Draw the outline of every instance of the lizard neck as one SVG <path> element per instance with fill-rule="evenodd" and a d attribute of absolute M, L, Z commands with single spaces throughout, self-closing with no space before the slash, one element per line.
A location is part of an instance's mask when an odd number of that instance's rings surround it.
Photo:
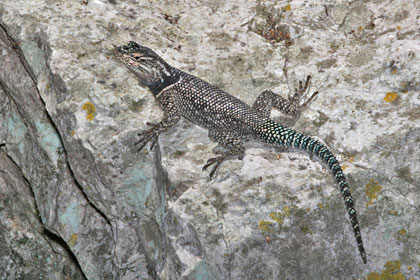
<path fill-rule="evenodd" d="M 175 68 L 171 68 L 170 75 L 163 75 L 161 79 L 153 82 L 154 83 L 148 84 L 148 86 L 152 93 L 156 96 L 166 88 L 174 84 L 179 81 L 180 77 L 181 71 Z"/>

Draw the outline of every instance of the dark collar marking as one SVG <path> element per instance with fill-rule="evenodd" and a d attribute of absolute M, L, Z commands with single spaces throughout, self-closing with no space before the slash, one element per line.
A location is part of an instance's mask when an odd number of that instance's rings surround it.
<path fill-rule="evenodd" d="M 174 72 L 173 73 L 172 71 L 171 76 L 164 76 L 164 77 L 163 81 L 157 81 L 149 85 L 148 86 L 151 91 L 155 96 L 159 94 L 162 90 L 169 86 L 174 84 L 179 81 L 180 77 L 180 73 Z"/>

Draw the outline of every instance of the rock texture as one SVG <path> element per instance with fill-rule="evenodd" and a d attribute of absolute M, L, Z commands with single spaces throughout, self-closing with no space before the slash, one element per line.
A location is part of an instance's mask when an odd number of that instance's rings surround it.
<path fill-rule="evenodd" d="M 321 3 L 315 0 L 292 2 L 270 0 L 264 1 L 116 1 L 112 0 L 68 1 L 3 0 L 0 6 L 0 279 L 379 279 L 420 279 L 420 273 L 420 83 L 420 39 L 419 24 L 420 4 L 416 1 L 338 1 Z M 158 121 L 162 115 L 151 94 L 123 67 L 111 58 L 111 48 L 132 40 L 153 48 L 173 65 L 213 83 L 251 104 L 261 91 L 269 88 L 288 95 L 307 74 L 313 75 L 312 89 L 321 93 L 294 125 L 296 129 L 321 139 L 338 155 L 348 177 L 357 208 L 368 257 L 367 266 L 361 261 L 342 199 L 331 174 L 321 162 L 303 152 L 293 150 L 281 151 L 255 143 L 248 143 L 245 159 L 225 162 L 213 180 L 201 168 L 216 145 L 209 141 L 206 131 L 184 120 L 162 136 L 156 149 L 138 152 L 134 145 L 138 132 L 146 128 L 146 121 Z M 280 114 L 272 114 L 275 119 L 282 120 Z"/>

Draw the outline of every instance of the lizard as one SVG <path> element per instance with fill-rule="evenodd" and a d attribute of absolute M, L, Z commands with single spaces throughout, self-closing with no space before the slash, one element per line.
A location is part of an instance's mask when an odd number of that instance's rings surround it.
<path fill-rule="evenodd" d="M 202 170 L 204 170 L 213 165 L 209 175 L 211 179 L 221 163 L 228 158 L 235 157 L 242 159 L 245 153 L 244 141 L 253 140 L 281 147 L 292 147 L 304 150 L 315 155 L 328 165 L 334 175 L 341 192 L 357 243 L 358 249 L 364 263 L 368 263 L 362 239 L 358 220 L 348 182 L 336 158 L 330 150 L 319 141 L 285 126 L 270 119 L 270 112 L 273 107 L 285 114 L 293 116 L 299 113 L 319 92 L 315 92 L 302 104 L 301 100 L 303 93 L 307 91 L 310 78 L 308 74 L 305 84 L 299 81 L 299 88 L 287 99 L 269 90 L 263 91 L 251 106 L 214 85 L 174 67 L 169 64 L 150 48 L 140 45 L 132 40 L 125 45 L 114 46 L 113 52 L 118 62 L 122 62 L 136 77 L 142 85 L 148 87 L 165 114 L 159 123 L 146 123 L 152 128 L 139 133 L 140 139 L 134 144 L 139 146 L 139 151 L 149 142 L 151 142 L 150 149 L 154 147 L 160 134 L 172 127 L 183 117 L 208 130 L 208 137 L 227 150 L 223 152 L 217 152 L 215 157 L 208 159 Z"/>

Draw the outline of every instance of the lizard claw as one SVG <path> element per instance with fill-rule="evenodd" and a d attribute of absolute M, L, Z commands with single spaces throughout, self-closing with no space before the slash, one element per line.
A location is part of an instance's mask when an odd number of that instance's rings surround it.
<path fill-rule="evenodd" d="M 204 165 L 202 169 L 203 171 L 207 169 L 210 166 L 214 164 L 214 165 L 209 175 L 209 176 L 211 180 L 216 170 L 224 160 L 226 158 L 226 154 L 224 154 L 222 155 L 217 157 L 211 158 L 208 159 L 206 164 Z"/>
<path fill-rule="evenodd" d="M 140 138 L 135 144 L 136 145 L 140 144 L 138 151 L 142 150 L 146 144 L 150 141 L 152 141 L 151 143 L 150 150 L 152 150 L 157 142 L 159 134 L 159 130 L 160 126 L 159 124 L 152 124 L 148 122 L 147 125 L 152 126 L 152 128 L 137 134 L 141 137 Z"/>
<path fill-rule="evenodd" d="M 290 101 L 295 102 L 298 104 L 300 99 L 308 89 L 310 84 L 311 77 L 309 74 L 306 79 L 304 86 L 302 82 L 303 81 L 299 81 L 299 89 L 295 88 L 295 92 L 294 95 L 289 98 Z M 320 92 L 316 91 L 315 92 L 311 94 L 309 98 L 300 105 L 298 106 L 301 108 L 306 108 L 313 100 L 318 94 Z"/>

